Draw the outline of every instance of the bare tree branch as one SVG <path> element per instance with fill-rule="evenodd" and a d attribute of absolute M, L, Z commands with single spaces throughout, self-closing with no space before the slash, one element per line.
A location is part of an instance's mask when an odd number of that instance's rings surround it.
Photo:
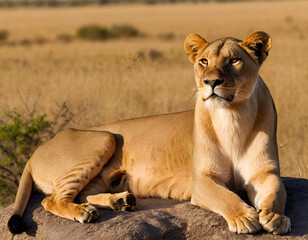
<path fill-rule="evenodd" d="M 0 170 L 2 170 L 9 174 L 12 178 L 13 176 L 13 179 L 10 179 L 6 177 L 3 178 L 13 181 L 18 187 L 19 182 L 16 176 L 16 174 L 15 174 L 9 169 L 2 166 L 0 166 Z"/>

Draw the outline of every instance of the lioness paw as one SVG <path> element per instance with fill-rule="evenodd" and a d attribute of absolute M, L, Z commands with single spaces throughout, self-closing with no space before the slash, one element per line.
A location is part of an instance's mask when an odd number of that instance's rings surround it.
<path fill-rule="evenodd" d="M 258 214 L 255 210 L 254 208 L 248 208 L 247 212 L 246 213 L 239 216 L 234 217 L 227 220 L 229 228 L 230 231 L 238 233 L 255 233 L 261 230 L 262 227 L 259 222 L 259 218 Z"/>
<path fill-rule="evenodd" d="M 110 200 L 110 207 L 114 210 L 127 211 L 131 211 L 135 210 L 136 200 L 135 196 L 133 194 L 129 193 L 126 190 L 126 192 L 115 194 L 113 196 Z"/>
<path fill-rule="evenodd" d="M 280 215 L 276 213 L 266 210 L 262 210 L 259 215 L 260 221 L 260 222 L 265 230 L 276 235 L 278 234 L 279 235 L 285 234 L 291 231 L 291 222 L 289 218 L 283 215 Z"/>
<path fill-rule="evenodd" d="M 79 216 L 74 218 L 75 221 L 79 221 L 81 223 L 87 223 L 95 221 L 99 216 L 99 213 L 97 209 L 93 206 L 89 204 L 81 204 L 77 206 L 79 207 L 78 208 Z"/>

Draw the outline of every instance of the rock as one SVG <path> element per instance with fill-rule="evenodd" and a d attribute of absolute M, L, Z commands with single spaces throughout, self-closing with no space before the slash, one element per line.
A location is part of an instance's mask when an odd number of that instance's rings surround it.
<path fill-rule="evenodd" d="M 100 210 L 100 219 L 94 223 L 82 224 L 59 217 L 45 211 L 40 204 L 44 196 L 40 194 L 33 194 L 27 207 L 23 220 L 27 225 L 27 232 L 15 236 L 13 240 L 24 239 L 70 239 L 74 240 L 81 239 L 145 239 L 252 239 L 308 239 L 308 179 L 282 178 L 288 193 L 286 211 L 286 215 L 290 217 L 292 222 L 292 232 L 284 236 L 276 236 L 263 231 L 257 234 L 236 234 L 229 231 L 225 220 L 220 216 L 214 213 L 192 205 L 187 201 L 181 201 L 161 199 L 138 199 L 136 212 L 116 212 L 109 210 Z M 13 207 L 12 205 L 0 211 L 0 239 L 11 239 L 12 235 L 7 228 L 7 222 L 11 215 Z"/>

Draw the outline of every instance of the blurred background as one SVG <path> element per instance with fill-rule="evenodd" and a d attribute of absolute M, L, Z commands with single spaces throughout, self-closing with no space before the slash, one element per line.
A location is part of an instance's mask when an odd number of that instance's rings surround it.
<path fill-rule="evenodd" d="M 274 99 L 278 113 L 278 143 L 282 176 L 308 177 L 308 99 L 307 95 L 308 89 L 308 1 L 229 1 L 125 0 L 112 1 L 108 0 L 0 0 L 0 206 L 5 206 L 13 201 L 23 167 L 38 144 L 54 136 L 57 132 L 66 127 L 85 128 L 128 118 L 187 110 L 194 108 L 193 92 L 195 87 L 193 69 L 183 49 L 183 44 L 186 36 L 191 33 L 198 33 L 209 41 L 228 36 L 243 39 L 250 33 L 257 30 L 266 31 L 272 38 L 272 49 L 261 69 L 260 74 L 268 86 Z"/>

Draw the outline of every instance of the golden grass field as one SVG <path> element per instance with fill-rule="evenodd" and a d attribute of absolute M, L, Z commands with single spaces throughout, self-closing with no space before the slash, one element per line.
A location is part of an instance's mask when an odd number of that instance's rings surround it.
<path fill-rule="evenodd" d="M 10 33 L 8 41 L 18 41 L 40 37 L 49 40 L 44 44 L 20 45 L 12 46 L 4 44 L 0 46 L 0 114 L 14 108 L 25 112 L 25 104 L 31 107 L 38 99 L 38 111 L 51 117 L 57 107 L 56 103 L 66 102 L 71 110 L 78 114 L 70 126 L 82 128 L 133 117 L 187 110 L 194 107 L 193 92 L 194 84 L 193 69 L 183 49 L 184 38 L 190 33 L 198 33 L 210 41 L 221 37 L 230 36 L 242 39 L 254 30 L 263 30 L 273 37 L 273 47 L 268 58 L 261 69 L 261 75 L 269 87 L 275 101 L 279 117 L 278 128 L 278 141 L 282 176 L 308 177 L 308 14 L 308 1 L 267 1 L 228 3 L 221 4 L 215 3 L 148 5 L 115 5 L 68 8 L 24 8 L 0 9 L 0 29 L 7 29 Z M 130 23 L 146 35 L 138 38 L 110 40 L 102 42 L 94 42 L 77 40 L 67 43 L 57 40 L 57 36 L 63 33 L 74 34 L 79 27 L 89 24 L 107 25 Z M 165 39 L 159 35 L 173 33 L 175 38 Z M 150 53 L 160 52 L 163 56 L 151 57 Z"/>

